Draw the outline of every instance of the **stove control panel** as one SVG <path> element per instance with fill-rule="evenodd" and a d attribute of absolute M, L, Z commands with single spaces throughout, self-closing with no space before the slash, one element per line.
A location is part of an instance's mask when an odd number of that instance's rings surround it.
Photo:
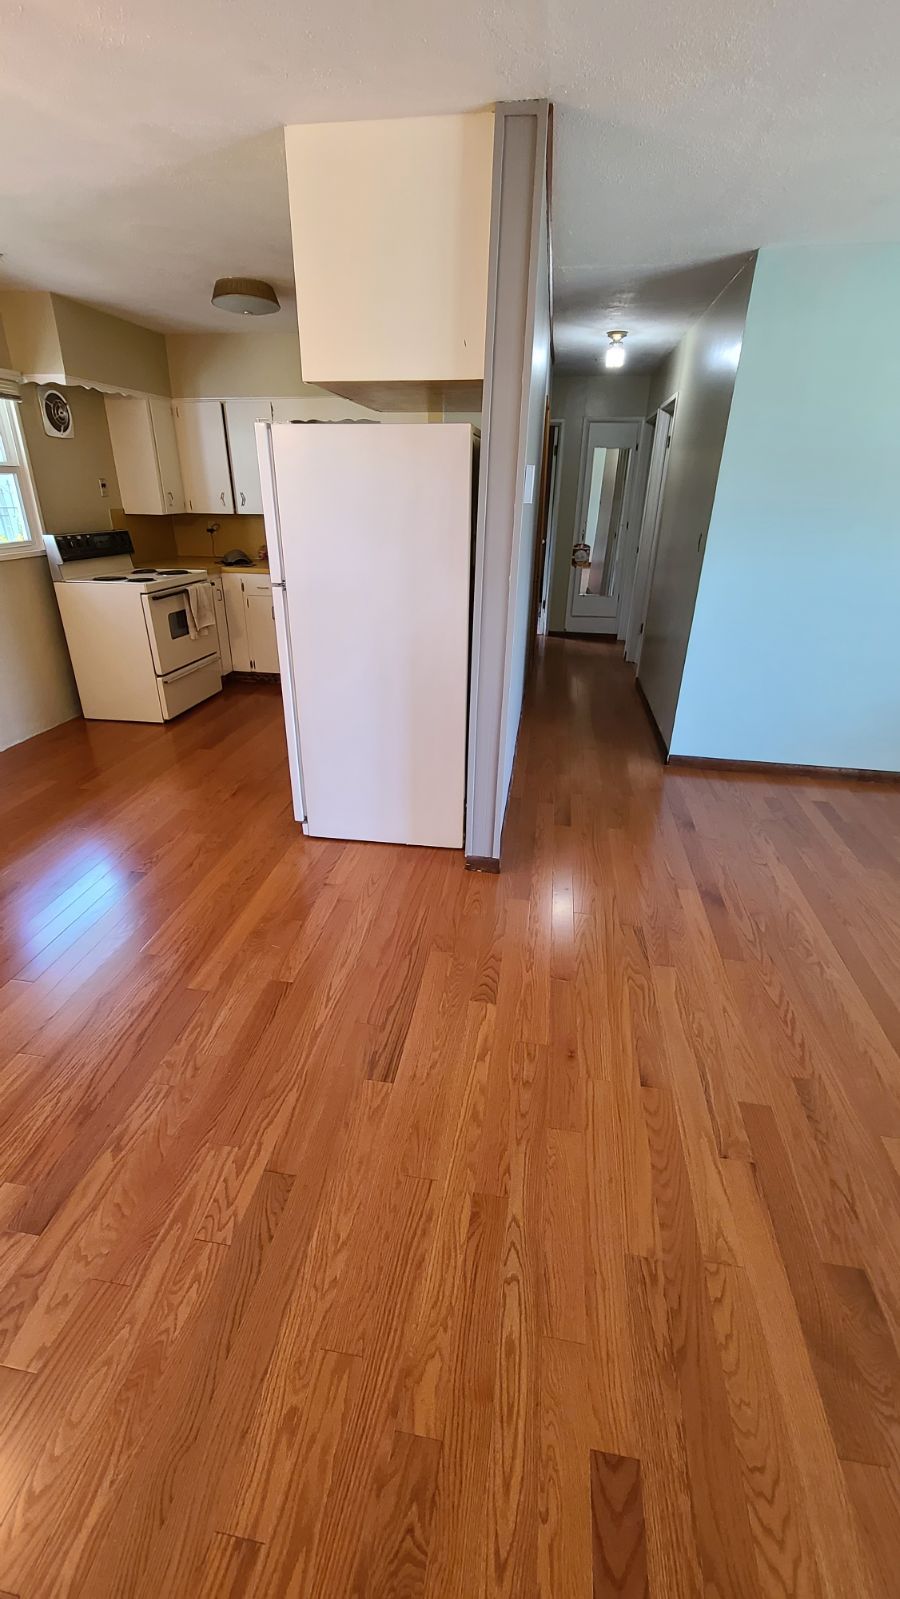
<path fill-rule="evenodd" d="M 122 530 L 52 536 L 56 551 L 61 562 L 66 563 L 83 560 L 92 560 L 125 555 L 130 556 L 133 552 L 133 544 L 129 532 Z"/>

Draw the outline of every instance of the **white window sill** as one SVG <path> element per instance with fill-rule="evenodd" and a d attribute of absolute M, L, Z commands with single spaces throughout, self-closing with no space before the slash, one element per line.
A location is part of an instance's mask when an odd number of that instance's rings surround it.
<path fill-rule="evenodd" d="M 0 563 L 7 560 L 16 560 L 40 557 L 46 558 L 46 550 L 42 547 L 29 546 L 20 548 L 15 546 L 0 546 Z"/>

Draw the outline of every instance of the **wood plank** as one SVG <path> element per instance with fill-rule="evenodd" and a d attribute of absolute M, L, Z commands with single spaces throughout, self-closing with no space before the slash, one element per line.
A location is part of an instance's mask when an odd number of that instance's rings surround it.
<path fill-rule="evenodd" d="M 499 877 L 465 873 L 459 853 L 305 839 L 291 820 L 278 688 L 238 684 L 167 728 L 73 722 L 0 755 L 0 896 L 0 1361 L 0 1516 L 0 1594 L 82 1594 L 94 1599 L 347 1599 L 650 1594 L 653 1599 L 893 1599 L 900 1553 L 900 1062 L 895 1048 L 900 960 L 900 789 L 884 785 L 766 773 L 679 773 L 663 766 L 621 650 L 610 644 L 549 639 L 537 651 L 522 727 Z"/>
<path fill-rule="evenodd" d="M 649 1599 L 645 1534 L 639 1462 L 620 1456 L 591 1451 L 591 1500 L 593 1547 L 593 1599 Z"/>

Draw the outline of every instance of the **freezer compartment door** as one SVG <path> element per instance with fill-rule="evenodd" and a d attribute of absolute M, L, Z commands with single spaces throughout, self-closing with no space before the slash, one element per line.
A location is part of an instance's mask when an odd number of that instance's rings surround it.
<path fill-rule="evenodd" d="M 463 844 L 469 625 L 472 429 L 460 424 L 368 426 L 324 423 L 314 427 L 270 426 L 278 511 L 279 550 L 308 831 L 317 836 L 461 848 Z"/>

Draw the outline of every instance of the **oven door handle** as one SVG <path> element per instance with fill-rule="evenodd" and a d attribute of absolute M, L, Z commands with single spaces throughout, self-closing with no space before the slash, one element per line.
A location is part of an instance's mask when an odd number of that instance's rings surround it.
<path fill-rule="evenodd" d="M 152 593 L 149 597 L 152 603 L 156 603 L 171 599 L 180 596 L 184 596 L 186 602 L 186 590 L 183 588 L 157 593 Z"/>

